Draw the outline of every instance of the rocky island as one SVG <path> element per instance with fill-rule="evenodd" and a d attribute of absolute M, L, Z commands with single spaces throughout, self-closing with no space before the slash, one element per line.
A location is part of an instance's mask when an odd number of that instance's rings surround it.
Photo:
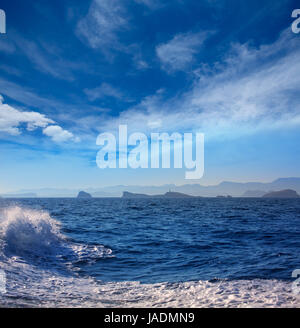
<path fill-rule="evenodd" d="M 80 191 L 78 194 L 77 199 L 90 199 L 92 198 L 91 194 L 88 193 L 83 191 Z"/>
<path fill-rule="evenodd" d="M 154 198 L 165 198 L 169 199 L 180 198 L 198 198 L 195 196 L 193 196 L 182 193 L 176 192 L 172 192 L 170 191 L 164 194 L 158 195 L 152 195 L 142 194 L 132 193 L 125 191 L 123 194 L 122 198 L 131 199 L 135 199 Z"/>
<path fill-rule="evenodd" d="M 277 191 L 270 192 L 262 196 L 264 198 L 300 198 L 299 194 L 296 191 L 289 189 L 285 190 Z"/>

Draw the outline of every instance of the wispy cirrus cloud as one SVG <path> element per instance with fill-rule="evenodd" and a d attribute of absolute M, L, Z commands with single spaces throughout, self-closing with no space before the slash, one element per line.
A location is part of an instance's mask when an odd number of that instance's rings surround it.
<path fill-rule="evenodd" d="M 87 14 L 78 21 L 75 29 L 75 33 L 80 40 L 91 48 L 96 49 L 104 54 L 106 60 L 109 62 L 113 61 L 117 52 L 132 57 L 133 65 L 139 70 L 145 70 L 149 68 L 149 64 L 143 59 L 141 47 L 141 42 L 137 42 L 136 38 L 130 40 L 130 32 L 136 28 L 130 19 L 134 19 L 134 15 L 128 10 L 128 5 L 131 1 L 117 0 L 92 0 Z M 154 9 L 158 8 L 160 1 L 149 1 L 134 1 L 137 3 L 146 5 L 149 8 Z"/>
<path fill-rule="evenodd" d="M 110 109 L 93 106 L 86 104 L 86 100 L 82 97 L 76 98 L 73 102 L 67 101 L 62 101 L 54 98 L 39 94 L 33 89 L 20 84 L 9 81 L 9 80 L 0 78 L 0 89 L 2 94 L 22 104 L 26 107 L 30 107 L 37 108 L 42 110 L 50 116 L 58 120 L 68 121 L 70 124 L 74 125 L 78 118 L 82 116 L 82 111 L 88 112 L 101 113 L 110 111 Z"/>
<path fill-rule="evenodd" d="M 171 71 L 185 70 L 194 60 L 195 56 L 204 42 L 208 37 L 212 33 L 208 32 L 201 32 L 197 33 L 191 33 L 179 34 L 175 35 L 172 39 L 164 43 L 160 44 L 156 47 L 156 53 L 161 63 L 163 69 L 173 72 Z"/>
<path fill-rule="evenodd" d="M 117 88 L 107 83 L 103 83 L 98 87 L 90 89 L 85 89 L 84 91 L 86 95 L 87 95 L 90 101 L 92 101 L 103 98 L 108 97 L 115 98 L 120 100 L 125 98 L 124 94 Z"/>
<path fill-rule="evenodd" d="M 0 65 L 0 70 L 5 72 L 6 73 L 10 75 L 17 76 L 21 76 L 22 74 L 20 70 L 15 68 L 15 67 L 9 65 L 1 64 Z"/>
<path fill-rule="evenodd" d="M 92 48 L 100 48 L 104 51 L 114 48 L 119 47 L 120 45 L 117 33 L 128 27 L 128 19 L 126 11 L 121 0 L 92 0 L 89 10 L 86 16 L 84 17 L 77 23 L 76 34 Z"/>
<path fill-rule="evenodd" d="M 72 61 L 65 59 L 60 48 L 43 41 L 39 42 L 25 39 L 13 31 L 9 39 L 0 39 L 0 51 L 7 55 L 16 55 L 21 54 L 30 61 L 35 69 L 45 74 L 64 80 L 71 81 L 74 79 L 76 71 L 88 71 L 87 64 L 80 62 Z"/>
<path fill-rule="evenodd" d="M 16 49 L 14 44 L 9 40 L 8 40 L 1 35 L 0 42 L 0 52 L 4 52 L 5 53 L 10 54 L 14 53 Z"/>
<path fill-rule="evenodd" d="M 171 99 L 165 99 L 163 90 L 144 99 L 139 105 L 124 112 L 119 117 L 107 121 L 106 130 L 113 129 L 121 123 L 127 123 L 131 128 L 150 132 L 154 128 L 169 131 L 199 130 L 206 133 L 211 137 L 219 136 L 235 137 L 242 134 L 252 133 L 258 130 L 274 129 L 283 127 L 300 125 L 300 64 L 299 60 L 300 50 L 299 40 L 287 30 L 283 32 L 276 42 L 255 48 L 245 44 L 234 44 L 221 61 L 209 67 L 199 67 L 194 72 L 194 80 L 190 90 Z"/>
<path fill-rule="evenodd" d="M 145 5 L 147 7 L 152 10 L 161 8 L 165 6 L 165 1 L 161 0 L 134 0 L 136 3 Z"/>
<path fill-rule="evenodd" d="M 39 43 L 32 41 L 27 40 L 15 34 L 14 41 L 16 46 L 19 50 L 33 65 L 37 70 L 48 75 L 64 80 L 71 81 L 75 78 L 74 71 L 81 71 L 86 68 L 85 64 L 72 61 L 66 59 L 61 55 L 61 51 L 59 48 L 53 47 L 49 44 L 43 42 Z"/>

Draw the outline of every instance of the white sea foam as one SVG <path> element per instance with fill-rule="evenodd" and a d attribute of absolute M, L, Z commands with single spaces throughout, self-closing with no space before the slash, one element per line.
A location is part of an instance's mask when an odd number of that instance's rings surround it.
<path fill-rule="evenodd" d="M 60 231 L 60 224 L 46 212 L 18 207 L 11 207 L 3 210 L 0 214 L 0 269 L 6 273 L 6 295 L 0 295 L 0 306 L 36 306 L 62 304 L 57 299 L 62 298 L 67 305 L 69 301 L 69 294 L 74 295 L 70 304 L 74 305 L 82 299 L 80 292 L 87 289 L 80 286 L 90 286 L 90 279 L 78 279 L 78 269 L 76 263 L 81 262 L 92 263 L 100 258 L 113 256 L 111 250 L 101 245 L 92 245 L 76 243 L 66 238 Z"/>
<path fill-rule="evenodd" d="M 34 255 L 50 254 L 54 252 L 56 247 L 62 243 L 64 238 L 60 233 L 60 227 L 58 222 L 51 218 L 47 212 L 28 209 L 24 209 L 19 207 L 14 207 L 12 208 L 4 209 L 0 216 L 0 236 L 2 244 L 2 252 L 5 251 L 14 253 L 19 255 L 21 254 L 28 253 Z"/>
<path fill-rule="evenodd" d="M 275 280 L 221 280 L 212 282 L 202 281 L 175 283 L 142 284 L 138 282 L 118 282 L 102 283 L 90 277 L 84 277 L 76 270 L 76 266 L 72 267 L 76 261 L 93 261 L 105 256 L 112 256 L 111 250 L 100 245 L 87 245 L 70 242 L 61 234 L 59 223 L 51 218 L 48 213 L 15 207 L 7 209 L 0 214 L 0 267 L 6 274 L 6 294 L 0 295 L 0 306 L 15 307 L 300 307 L 300 298 L 292 294 L 292 283 Z M 66 261 L 70 265 L 65 265 Z"/>
<path fill-rule="evenodd" d="M 12 259 L 12 256 L 16 256 L 26 260 L 30 259 L 36 261 L 38 258 L 43 260 L 56 261 L 62 258 L 66 261 L 67 256 L 70 262 L 88 260 L 92 261 L 102 257 L 111 255 L 111 250 L 101 245 L 90 245 L 74 243 L 66 238 L 60 231 L 61 226 L 59 222 L 50 217 L 48 212 L 22 208 L 20 207 L 13 207 L 3 210 L 0 214 L 0 254 L 8 259 Z"/>
<path fill-rule="evenodd" d="M 141 284 L 137 282 L 99 283 L 90 278 L 67 277 L 51 275 L 45 271 L 39 274 L 39 279 L 26 279 L 21 286 L 16 283 L 9 285 L 7 294 L 0 298 L 2 306 L 22 307 L 26 306 L 33 307 L 156 307 L 160 308 L 165 307 L 300 307 L 300 299 L 292 295 L 290 283 L 274 280 L 251 280 L 211 282 L 205 281 L 178 283 Z"/>

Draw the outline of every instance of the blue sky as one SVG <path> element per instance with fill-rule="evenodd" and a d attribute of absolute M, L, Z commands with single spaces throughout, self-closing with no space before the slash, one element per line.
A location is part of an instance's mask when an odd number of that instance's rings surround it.
<path fill-rule="evenodd" d="M 2 0 L 0 6 L 7 14 L 7 34 L 0 34 L 0 192 L 45 187 L 81 188 L 123 184 L 139 184 L 190 183 L 213 184 L 224 180 L 239 181 L 269 181 L 278 177 L 299 176 L 300 158 L 300 34 L 291 33 L 292 11 L 300 6 L 299 2 L 286 0 L 279 1 L 163 0 L 119 0 L 65 1 Z M 185 181 L 183 170 L 99 170 L 96 165 L 96 138 L 99 133 L 115 131 L 119 124 L 127 124 L 132 132 L 204 132 L 206 137 L 205 152 L 205 175 L 200 181 Z"/>

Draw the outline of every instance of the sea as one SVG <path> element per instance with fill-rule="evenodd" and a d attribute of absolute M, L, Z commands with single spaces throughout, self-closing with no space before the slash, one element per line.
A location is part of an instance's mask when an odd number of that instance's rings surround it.
<path fill-rule="evenodd" d="M 0 286 L 0 307 L 155 307 L 159 308 L 172 307 L 300 307 L 300 271 L 294 271 L 300 269 L 300 199 L 229 198 L 139 199 L 104 198 L 84 199 L 58 198 L 54 199 L 0 199 Z"/>

